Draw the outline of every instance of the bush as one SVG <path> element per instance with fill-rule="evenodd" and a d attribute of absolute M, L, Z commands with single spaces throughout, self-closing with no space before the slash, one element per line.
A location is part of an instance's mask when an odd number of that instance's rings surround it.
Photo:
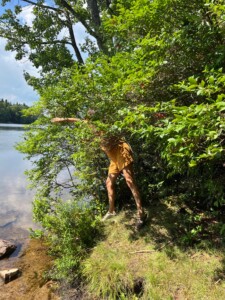
<path fill-rule="evenodd" d="M 92 247 L 93 247 L 101 233 L 101 224 L 99 219 L 96 215 L 96 211 L 91 204 L 84 204 L 80 205 L 73 201 L 63 202 L 59 201 L 59 203 L 55 205 L 54 211 L 50 214 L 46 214 L 42 219 L 42 225 L 44 224 L 44 230 L 46 230 L 46 237 L 50 247 L 51 254 L 55 257 L 54 268 L 51 272 L 51 277 L 57 279 L 64 280 L 71 283 L 71 282 L 80 277 L 80 263 L 86 256 Z M 39 231 L 37 235 L 40 235 Z"/>

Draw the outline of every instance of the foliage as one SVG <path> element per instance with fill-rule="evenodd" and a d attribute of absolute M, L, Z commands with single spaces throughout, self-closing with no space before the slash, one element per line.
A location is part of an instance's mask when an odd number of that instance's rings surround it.
<path fill-rule="evenodd" d="M 34 213 L 35 218 L 47 228 L 46 217 L 54 215 L 54 205 L 67 189 L 74 202 L 88 199 L 101 213 L 107 200 L 104 185 L 107 165 L 104 155 L 99 151 L 100 131 L 107 135 L 123 135 L 131 142 L 135 155 L 135 170 L 145 206 L 147 206 L 160 196 L 185 193 L 183 200 L 195 214 L 199 207 L 219 215 L 222 235 L 223 234 L 224 184 L 224 106 L 225 58 L 224 45 L 225 35 L 224 8 L 222 1 L 198 0 L 190 2 L 182 0 L 156 0 L 152 1 L 142 0 L 130 1 L 120 0 L 111 2 L 105 1 L 98 1 L 76 2 L 57 2 L 54 8 L 44 7 L 42 2 L 34 4 L 34 20 L 32 29 L 15 18 L 14 13 L 8 11 L 2 18 L 2 31 L 5 35 L 12 29 L 19 35 L 16 41 L 8 37 L 8 49 L 17 51 L 18 59 L 25 55 L 26 44 L 31 48 L 29 58 L 37 67 L 41 67 L 41 78 L 37 79 L 27 76 L 27 81 L 39 91 L 40 99 L 27 113 L 38 115 L 39 119 L 35 122 L 18 149 L 26 154 L 33 162 L 34 167 L 28 174 L 32 184 L 37 190 Z M 70 41 L 72 35 L 60 41 L 56 40 L 63 27 L 68 29 L 68 16 L 74 26 L 79 20 L 91 35 L 96 38 L 98 46 L 94 50 L 90 42 L 85 46 L 89 53 L 88 58 L 84 61 L 73 62 L 73 57 L 66 46 Z M 56 117 L 76 117 L 82 120 L 73 124 L 55 125 L 50 122 L 51 118 Z M 129 200 L 130 195 L 124 192 L 122 181 L 118 182 L 117 204 Z M 201 232 L 201 227 L 190 229 L 195 237 Z M 194 237 L 187 232 L 183 235 L 189 240 Z M 92 13 L 98 9 L 97 20 Z M 194 218 L 189 218 L 188 224 L 192 223 Z M 21 45 L 21 37 L 26 38 Z"/>
<path fill-rule="evenodd" d="M 177 174 L 184 176 L 185 180 L 189 184 L 186 188 L 193 191 L 192 196 L 196 196 L 201 198 L 210 205 L 217 204 L 223 204 L 224 192 L 223 180 L 224 176 L 223 166 L 224 160 L 224 100 L 223 88 L 225 75 L 221 70 L 217 71 L 213 70 L 209 71 L 205 70 L 201 78 L 189 77 L 187 82 L 181 82 L 175 86 L 181 90 L 192 94 L 193 100 L 193 104 L 187 106 L 183 105 L 179 106 L 179 100 L 174 100 L 167 102 L 160 103 L 153 107 L 139 106 L 135 107 L 131 110 L 124 109 L 119 111 L 119 115 L 123 117 L 123 121 L 117 121 L 115 125 L 121 128 L 132 128 L 132 134 L 140 137 L 146 141 L 151 140 L 150 146 L 155 144 L 156 151 L 160 151 L 160 162 L 165 169 L 164 160 L 167 168 L 166 176 L 167 178 Z M 204 95 L 205 102 L 198 99 Z M 157 159 L 153 162 L 157 163 Z"/>
<path fill-rule="evenodd" d="M 63 279 L 67 282 L 73 281 L 79 278 L 80 274 L 80 262 L 86 257 L 90 250 L 95 244 L 97 239 L 100 235 L 101 224 L 98 218 L 96 218 L 96 208 L 94 207 L 82 205 L 78 205 L 74 201 L 62 204 L 59 200 L 52 208 L 52 215 L 46 214 L 35 218 L 37 221 L 41 221 L 44 226 L 46 232 L 45 237 L 50 245 L 51 254 L 54 256 L 54 265 L 55 269 L 51 270 L 51 277 L 58 279 Z M 39 205 L 44 205 L 36 202 L 34 206 L 34 210 L 40 210 Z M 36 235 L 34 231 L 32 235 Z M 37 233 L 40 234 L 39 230 Z"/>
<path fill-rule="evenodd" d="M 25 104 L 18 104 L 20 103 L 13 104 L 7 101 L 8 100 L 1 99 L 0 102 L 0 123 L 6 123 L 25 124 L 29 124 L 35 121 L 36 117 L 34 116 L 25 116 L 24 110 L 28 108 L 29 107 Z"/>
<path fill-rule="evenodd" d="M 42 79 L 47 73 L 54 74 L 57 78 L 64 67 L 68 68 L 72 66 L 74 61 L 74 56 L 79 64 L 84 64 L 84 53 L 81 53 L 81 49 L 89 54 L 95 53 L 98 49 L 104 53 L 108 53 L 107 44 L 108 42 L 101 24 L 101 17 L 102 13 L 109 10 L 109 1 L 104 2 L 95 0 L 83 1 L 53 1 L 49 4 L 39 0 L 35 1 L 25 0 L 16 5 L 9 0 L 2 0 L 0 4 L 4 7 L 9 3 L 10 5 L 0 17 L 0 36 L 7 39 L 6 49 L 12 51 L 16 51 L 16 59 L 20 60 L 25 57 L 28 57 L 35 67 L 39 69 Z M 88 34 L 82 45 L 78 45 L 76 40 L 80 30 L 85 30 Z M 33 16 L 28 20 L 24 19 L 23 14 L 26 9 L 31 11 Z M 41 86 L 37 79 L 35 87 Z M 32 79 L 30 75 L 26 74 L 27 78 Z"/>

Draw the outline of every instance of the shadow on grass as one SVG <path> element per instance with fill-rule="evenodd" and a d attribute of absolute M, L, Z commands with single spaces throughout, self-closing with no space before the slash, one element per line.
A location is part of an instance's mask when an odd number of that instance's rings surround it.
<path fill-rule="evenodd" d="M 225 238 L 220 234 L 221 222 L 211 214 L 199 210 L 194 212 L 189 208 L 183 204 L 179 204 L 179 199 L 175 198 L 172 198 L 152 203 L 148 210 L 148 219 L 144 227 L 138 232 L 135 229 L 134 225 L 127 222 L 134 215 L 134 211 L 127 211 L 124 219 L 126 226 L 131 232 L 129 239 L 132 241 L 142 238 L 147 243 L 155 244 L 155 251 L 163 251 L 172 259 L 176 258 L 177 248 L 187 253 L 194 252 L 197 250 L 202 250 L 210 253 L 219 252 L 222 260 L 222 268 L 217 270 L 215 274 L 215 283 L 225 279 L 225 256 L 224 252 L 225 246 Z"/>

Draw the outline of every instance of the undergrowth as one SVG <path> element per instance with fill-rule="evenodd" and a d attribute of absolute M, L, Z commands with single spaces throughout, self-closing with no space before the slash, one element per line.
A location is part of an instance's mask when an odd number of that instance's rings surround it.
<path fill-rule="evenodd" d="M 224 238 L 221 229 L 221 219 L 217 216 L 201 211 L 193 211 L 178 197 L 169 197 L 151 204 L 148 210 L 148 219 L 146 224 L 138 233 L 135 229 L 135 212 L 130 208 L 119 212 L 116 217 L 103 223 L 96 216 L 96 210 L 90 206 L 82 207 L 77 205 L 72 202 L 56 205 L 54 213 L 51 217 L 46 214 L 45 221 L 51 253 L 55 259 L 55 266 L 49 275 L 54 279 L 59 280 L 61 286 L 59 292 L 63 300 L 75 299 L 84 300 L 176 300 L 216 300 L 225 300 L 225 269 Z"/>
<path fill-rule="evenodd" d="M 187 207 L 179 207 L 179 199 L 169 198 L 165 201 L 160 201 L 149 209 L 149 219 L 145 227 L 139 232 L 134 231 L 134 213 L 130 211 L 122 211 L 115 219 L 107 221 L 104 228 L 105 239 L 101 241 L 94 247 L 92 252 L 82 263 L 82 274 L 85 279 L 86 287 L 85 299 L 130 300 L 140 299 L 145 300 L 186 299 L 195 300 L 212 299 L 225 299 L 225 259 L 223 251 L 223 239 L 219 233 L 217 221 L 199 212 L 198 217 L 193 218 L 192 213 Z M 208 220 L 207 226 L 203 225 Z"/>
<path fill-rule="evenodd" d="M 44 224 L 44 229 L 31 232 L 31 237 L 37 238 L 44 236 L 49 248 L 49 253 L 54 259 L 54 267 L 47 273 L 52 279 L 59 280 L 68 286 L 80 282 L 81 271 L 80 273 L 82 259 L 87 257 L 91 249 L 93 248 L 97 241 L 102 235 L 102 225 L 96 211 L 96 207 L 92 206 L 89 204 L 78 204 L 72 201 L 64 202 L 60 201 L 54 206 L 54 210 L 51 214 L 46 214 L 42 216 L 42 224 Z"/>

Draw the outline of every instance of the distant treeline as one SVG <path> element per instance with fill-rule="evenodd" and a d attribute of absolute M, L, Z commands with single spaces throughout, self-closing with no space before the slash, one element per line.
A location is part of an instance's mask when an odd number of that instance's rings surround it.
<path fill-rule="evenodd" d="M 35 121 L 36 117 L 34 116 L 24 116 L 23 114 L 23 110 L 28 108 L 29 107 L 25 104 L 18 104 L 20 103 L 13 104 L 7 101 L 8 100 L 1 99 L 0 102 L 0 123 L 8 123 L 25 124 L 29 124 Z"/>

